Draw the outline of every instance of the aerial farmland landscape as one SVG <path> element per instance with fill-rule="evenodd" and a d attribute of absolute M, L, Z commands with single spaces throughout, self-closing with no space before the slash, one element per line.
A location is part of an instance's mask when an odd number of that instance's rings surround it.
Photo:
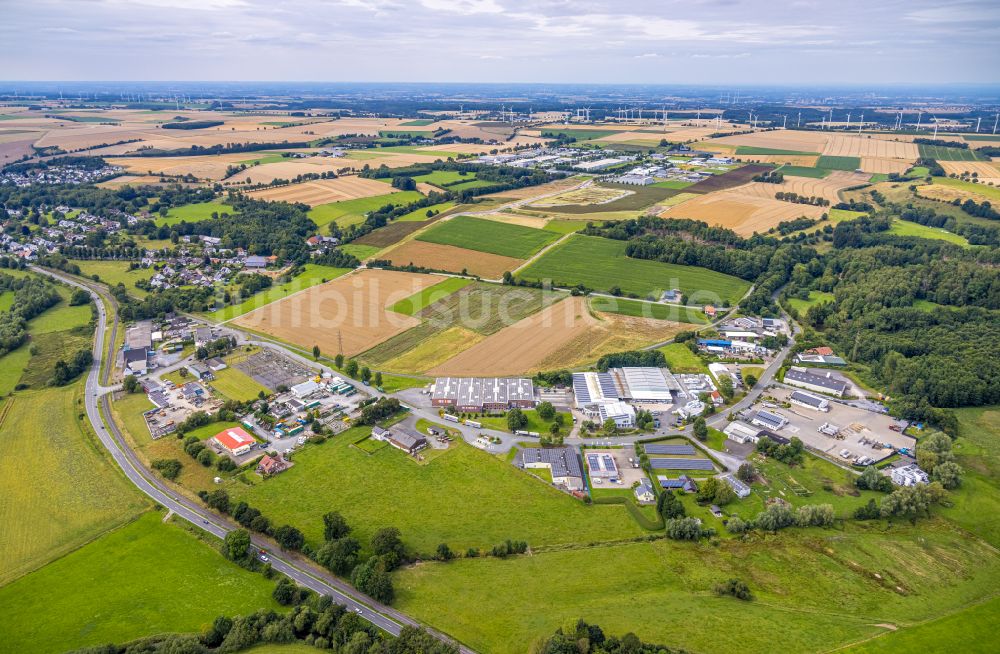
<path fill-rule="evenodd" d="M 983 0 L 950 3 L 585 2 L 335 0 L 276 3 L 259 0 L 53 0 L 4 4 L 0 64 L 0 654 L 766 654 L 996 653 L 1000 589 L 1000 11 Z"/>

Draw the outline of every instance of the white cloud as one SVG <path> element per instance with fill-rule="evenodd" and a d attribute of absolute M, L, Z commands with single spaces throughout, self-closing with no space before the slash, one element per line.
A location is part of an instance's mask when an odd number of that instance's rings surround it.
<path fill-rule="evenodd" d="M 420 0 L 420 4 L 424 7 L 433 11 L 452 13 L 464 15 L 489 14 L 498 14 L 503 12 L 504 8 L 498 4 L 495 0 Z"/>

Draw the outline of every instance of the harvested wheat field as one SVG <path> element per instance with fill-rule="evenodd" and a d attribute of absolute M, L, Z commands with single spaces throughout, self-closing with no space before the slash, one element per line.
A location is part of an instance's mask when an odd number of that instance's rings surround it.
<path fill-rule="evenodd" d="M 818 157 L 817 155 L 752 155 L 748 157 L 757 162 L 777 164 L 786 164 L 796 166 L 811 167 L 815 167 Z"/>
<path fill-rule="evenodd" d="M 470 273 L 488 279 L 498 279 L 507 271 L 513 271 L 525 262 L 521 259 L 471 250 L 454 246 L 411 240 L 389 251 L 380 254 L 378 258 L 390 260 L 395 266 L 405 266 L 410 264 L 431 269 L 444 270 L 458 273 L 465 269 Z"/>
<path fill-rule="evenodd" d="M 869 175 L 842 171 L 834 171 L 824 178 L 811 178 L 792 176 L 786 176 L 782 184 L 773 184 L 758 182 L 752 182 L 744 186 L 732 190 L 744 195 L 769 199 L 774 199 L 776 192 L 793 192 L 801 196 L 811 197 L 813 196 L 822 197 L 834 203 L 841 201 L 838 194 L 840 190 L 868 182 Z"/>
<path fill-rule="evenodd" d="M 129 173 L 142 175 L 146 174 L 161 175 L 186 175 L 190 174 L 201 179 L 222 180 L 225 176 L 228 166 L 248 159 L 247 153 L 231 153 L 224 154 L 207 156 L 175 157 L 124 157 L 111 160 L 114 165 L 123 166 Z M 260 157 L 270 153 L 260 153 Z"/>
<path fill-rule="evenodd" d="M 529 373 L 544 369 L 555 369 L 582 365 L 610 352 L 634 349 L 669 339 L 686 327 L 680 323 L 612 314 L 591 314 L 584 297 L 569 297 L 490 336 L 427 372 L 431 375 L 512 375 Z"/>
<path fill-rule="evenodd" d="M 668 340 L 688 327 L 681 323 L 654 319 L 598 312 L 599 322 L 592 324 L 591 328 L 542 361 L 538 366 L 538 370 L 548 370 L 574 368 L 590 363 L 608 353 L 636 350 Z"/>
<path fill-rule="evenodd" d="M 706 145 L 719 144 L 752 147 L 801 152 L 822 152 L 830 136 L 816 132 L 777 130 L 769 131 L 735 135 L 718 138 L 707 142 Z"/>
<path fill-rule="evenodd" d="M 902 159 L 910 161 L 915 161 L 919 157 L 918 147 L 911 142 L 892 141 L 858 136 L 832 135 L 822 152 L 823 155 L 832 156 L 845 156 L 871 158 L 883 158 Z"/>
<path fill-rule="evenodd" d="M 480 197 L 489 198 L 497 197 L 513 201 L 514 200 L 530 199 L 557 193 L 573 187 L 578 186 L 586 180 L 570 177 L 557 180 L 540 185 L 518 188 L 487 195 Z"/>
<path fill-rule="evenodd" d="M 898 159 L 873 157 L 861 157 L 860 169 L 869 173 L 879 173 L 883 174 L 896 173 L 901 174 L 906 172 L 910 166 L 910 162 Z"/>
<path fill-rule="evenodd" d="M 539 216 L 535 216 L 528 214 L 519 214 L 508 212 L 495 213 L 485 214 L 477 217 L 489 220 L 538 229 L 543 229 L 549 219 Z"/>
<path fill-rule="evenodd" d="M 803 216 L 817 218 L 827 210 L 822 207 L 786 202 L 773 199 L 773 190 L 770 197 L 756 196 L 740 192 L 745 186 L 739 189 L 711 193 L 670 208 L 658 215 L 667 218 L 685 218 L 704 221 L 711 225 L 716 225 L 731 229 L 742 236 L 749 236 L 756 232 L 763 233 L 782 222 L 792 220 Z"/>
<path fill-rule="evenodd" d="M 538 370 L 543 361 L 573 341 L 581 338 L 599 322 L 589 312 L 585 297 L 569 297 L 503 329 L 430 370 L 428 374 L 437 376 L 514 375 Z"/>
<path fill-rule="evenodd" d="M 916 194 L 921 197 L 940 201 L 949 202 L 956 200 L 963 201 L 971 199 L 977 202 L 987 201 L 994 202 L 989 197 L 961 188 L 947 186 L 940 184 L 933 184 L 931 185 L 921 185 L 916 187 Z"/>
<path fill-rule="evenodd" d="M 316 286 L 246 314 L 234 320 L 236 325 L 257 331 L 307 348 L 317 345 L 326 353 L 339 353 L 340 338 L 343 344 L 343 354 L 351 356 L 367 350 L 393 336 L 419 324 L 418 319 L 391 311 L 388 307 L 442 280 L 437 276 L 372 269 L 365 269 Z"/>
<path fill-rule="evenodd" d="M 939 163 L 949 175 L 953 174 L 960 175 L 964 173 L 976 173 L 980 180 L 987 183 L 991 181 L 995 184 L 1000 184 L 1000 170 L 996 164 L 991 162 L 977 161 L 939 161 Z"/>
<path fill-rule="evenodd" d="M 249 192 L 248 195 L 257 199 L 272 201 L 300 202 L 312 206 L 381 195 L 399 191 L 385 183 L 376 180 L 351 176 L 332 179 L 321 179 Z"/>
<path fill-rule="evenodd" d="M 630 189 L 610 188 L 594 185 L 586 187 L 577 189 L 554 195 L 549 196 L 531 204 L 526 208 L 537 207 L 549 207 L 565 205 L 597 205 L 611 202 L 635 193 Z"/>

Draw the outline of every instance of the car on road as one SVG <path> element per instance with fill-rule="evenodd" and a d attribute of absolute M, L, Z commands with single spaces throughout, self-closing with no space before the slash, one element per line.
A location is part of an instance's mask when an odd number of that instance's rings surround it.
<path fill-rule="evenodd" d="M 259 556 L 260 561 L 265 562 L 269 562 L 269 558 L 266 554 L 262 553 Z"/>

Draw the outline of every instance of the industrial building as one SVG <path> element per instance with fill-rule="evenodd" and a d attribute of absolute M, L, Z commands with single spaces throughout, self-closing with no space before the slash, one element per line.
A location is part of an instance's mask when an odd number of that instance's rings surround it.
<path fill-rule="evenodd" d="M 762 430 L 759 428 L 751 426 L 739 421 L 732 421 L 723 429 L 723 433 L 731 440 L 737 443 L 744 444 L 748 442 L 756 444 L 759 440 L 759 436 Z"/>
<path fill-rule="evenodd" d="M 612 479 L 617 479 L 619 475 L 618 469 L 613 456 L 607 453 L 587 453 L 585 457 L 589 473 L 591 478 Z"/>
<path fill-rule="evenodd" d="M 742 499 L 750 495 L 751 489 L 747 484 L 733 476 L 732 474 L 726 474 L 722 478 L 733 490 L 737 496 Z"/>
<path fill-rule="evenodd" d="M 829 412 L 829 400 L 801 391 L 793 391 L 789 397 L 790 403 L 815 410 L 825 412 Z"/>
<path fill-rule="evenodd" d="M 619 158 L 606 158 L 593 161 L 582 162 L 575 164 L 574 168 L 587 172 L 591 172 L 603 170 L 613 167 L 625 162 L 627 159 Z"/>
<path fill-rule="evenodd" d="M 834 377 L 828 372 L 823 375 L 815 374 L 801 367 L 791 367 L 785 374 L 784 383 L 814 391 L 834 395 L 842 398 L 846 393 L 849 387 L 847 383 Z"/>
<path fill-rule="evenodd" d="M 428 443 L 426 437 L 418 434 L 413 434 L 397 428 L 393 428 L 387 429 L 376 426 L 372 428 L 371 436 L 376 440 L 385 442 L 411 455 L 426 447 Z"/>
<path fill-rule="evenodd" d="M 763 410 L 758 410 L 753 415 L 751 419 L 751 424 L 759 426 L 767 430 L 777 431 L 784 427 L 788 422 L 787 418 L 771 411 Z"/>
<path fill-rule="evenodd" d="M 672 403 L 675 395 L 681 391 L 680 384 L 667 369 L 651 367 L 628 367 L 624 368 L 612 368 L 603 373 L 593 372 L 573 373 L 573 384 L 577 407 L 614 401 L 624 401 L 632 403 Z"/>
<path fill-rule="evenodd" d="M 544 468 L 549 470 L 554 484 L 562 485 L 571 490 L 580 490 L 584 489 L 583 480 L 583 470 L 576 450 L 569 447 L 559 447 L 555 448 L 526 448 L 519 450 L 514 460 L 514 464 L 522 469 L 533 468 Z"/>
<path fill-rule="evenodd" d="M 926 472 L 914 463 L 894 468 L 890 472 L 890 477 L 895 484 L 901 486 L 912 486 L 918 484 L 925 484 L 929 482 L 929 478 Z"/>
<path fill-rule="evenodd" d="M 584 413 L 589 417 L 598 419 L 602 424 L 607 420 L 613 420 L 617 428 L 624 429 L 634 427 L 636 419 L 636 412 L 634 408 L 625 402 L 617 401 L 613 401 L 589 406 L 584 408 Z M 596 411 L 590 408 L 596 406 Z"/>
<path fill-rule="evenodd" d="M 255 443 L 255 439 L 243 429 L 240 427 L 233 427 L 219 432 L 212 439 L 233 456 L 240 456 L 250 451 Z"/>
<path fill-rule="evenodd" d="M 436 407 L 453 407 L 460 412 L 505 411 L 514 408 L 524 408 L 529 409 L 535 407 L 535 396 L 533 382 L 525 378 L 469 378 L 443 377 L 436 379 L 431 395 L 432 405 Z"/>

